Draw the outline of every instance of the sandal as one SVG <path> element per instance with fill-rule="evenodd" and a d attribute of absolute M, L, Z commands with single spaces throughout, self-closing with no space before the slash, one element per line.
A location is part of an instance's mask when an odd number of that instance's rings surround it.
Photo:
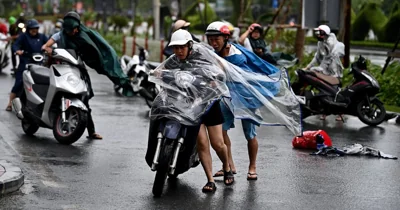
<path fill-rule="evenodd" d="M 206 185 L 202 188 L 202 192 L 207 193 L 211 192 L 215 192 L 217 188 L 215 184 L 215 182 L 210 182 L 206 183 Z"/>
<path fill-rule="evenodd" d="M 249 173 L 251 172 L 247 173 L 247 180 L 257 180 L 258 179 L 257 174 L 258 173 L 253 172 L 255 173 Z"/>
<path fill-rule="evenodd" d="M 5 110 L 8 111 L 12 111 L 12 107 L 11 106 L 7 106 Z"/>
<path fill-rule="evenodd" d="M 220 177 L 224 176 L 224 170 L 220 169 L 222 170 L 217 171 L 213 176 L 214 177 Z M 232 171 L 233 174 L 237 174 L 237 172 L 236 171 Z"/>
<path fill-rule="evenodd" d="M 103 139 L 103 137 L 96 133 L 94 133 L 89 136 L 86 137 L 89 139 L 95 139 L 99 140 Z"/>
<path fill-rule="evenodd" d="M 232 172 L 233 171 L 224 171 L 224 184 L 228 186 L 232 185 L 234 182 L 234 176 Z M 228 181 L 230 180 L 232 181 L 228 183 L 227 181 Z"/>

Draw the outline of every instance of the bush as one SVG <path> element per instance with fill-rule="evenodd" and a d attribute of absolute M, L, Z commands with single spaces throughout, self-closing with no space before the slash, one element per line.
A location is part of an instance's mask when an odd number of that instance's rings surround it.
<path fill-rule="evenodd" d="M 116 52 L 119 57 L 123 56 L 122 55 L 123 34 L 118 34 L 117 35 L 111 34 L 105 34 L 107 35 L 101 34 L 104 38 L 109 44 Z"/>
<path fill-rule="evenodd" d="M 381 73 L 382 67 L 373 64 L 369 64 L 368 69 L 375 77 L 378 81 L 381 88 L 381 90 L 378 96 L 386 105 L 389 105 L 400 106 L 400 63 L 399 61 L 395 61 L 390 64 L 383 75 Z"/>
<path fill-rule="evenodd" d="M 371 29 L 379 36 L 381 30 L 387 22 L 387 18 L 377 3 L 368 3 L 362 8 L 360 12 L 357 16 L 352 27 L 352 39 L 355 40 L 364 40 L 366 36 L 367 36 L 370 29 Z M 380 41 L 384 41 L 382 40 L 380 39 Z"/>
<path fill-rule="evenodd" d="M 399 28 L 400 26 L 400 10 L 397 10 L 399 11 L 393 13 L 389 19 L 387 23 L 380 33 L 379 40 L 383 40 L 386 42 L 391 42 L 395 43 L 398 38 L 400 32 Z"/>

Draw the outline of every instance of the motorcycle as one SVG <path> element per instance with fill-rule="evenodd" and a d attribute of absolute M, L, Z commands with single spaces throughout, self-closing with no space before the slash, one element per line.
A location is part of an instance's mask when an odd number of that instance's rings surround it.
<path fill-rule="evenodd" d="M 185 71 L 175 70 L 162 70 L 162 79 L 157 79 L 149 78 L 154 82 L 162 86 L 162 90 L 155 99 L 151 111 L 151 117 L 148 142 L 148 147 L 145 159 L 152 171 L 156 171 L 152 192 L 157 197 L 162 194 L 164 184 L 167 176 L 173 179 L 192 168 L 196 167 L 199 163 L 199 159 L 196 146 L 196 141 L 201 122 L 201 118 L 209 109 L 215 101 L 219 94 L 217 89 L 210 84 L 218 81 L 211 79 L 209 75 L 203 73 L 203 69 L 187 69 Z"/>
<path fill-rule="evenodd" d="M 62 49 L 54 49 L 51 58 L 51 63 L 49 68 L 39 64 L 43 62 L 44 56 L 41 54 L 33 54 L 32 59 L 36 62 L 33 64 L 28 64 L 26 69 L 23 74 L 23 82 L 24 90 L 21 96 L 12 101 L 12 107 L 17 116 L 21 121 L 22 129 L 26 134 L 31 136 L 35 134 L 40 127 L 52 129 L 54 136 L 59 143 L 68 145 L 77 141 L 82 135 L 86 128 L 88 113 L 88 109 L 83 101 L 87 100 L 88 95 L 88 88 L 85 81 L 88 80 L 87 71 L 80 57 L 76 55 L 75 51 Z"/>
<path fill-rule="evenodd" d="M 160 87 L 157 85 L 148 81 L 148 75 L 151 70 L 156 68 L 157 66 L 151 62 L 147 62 L 148 52 L 141 46 L 137 45 L 139 49 L 139 55 L 134 55 L 133 57 L 125 56 L 127 55 L 122 56 L 120 60 L 121 66 L 124 72 L 130 79 L 133 90 L 136 94 L 138 93 L 146 100 L 146 104 L 151 108 L 154 99 L 160 91 Z"/>
<path fill-rule="evenodd" d="M 314 114 L 322 114 L 326 115 L 335 114 L 346 114 L 356 116 L 364 123 L 371 126 L 377 126 L 385 120 L 386 111 L 383 103 L 375 96 L 379 93 L 380 87 L 377 80 L 367 71 L 366 60 L 363 56 L 359 56 L 358 60 L 351 65 L 350 72 L 353 76 L 353 81 L 351 85 L 343 89 L 340 88 L 340 81 L 336 78 L 323 75 L 314 71 L 302 70 L 296 70 L 296 74 L 298 77 L 298 81 L 297 85 L 292 85 L 293 90 L 298 96 L 299 101 L 301 101 L 302 115 L 302 119 Z"/>
<path fill-rule="evenodd" d="M 0 73 L 1 73 L 3 69 L 7 67 L 9 63 L 9 58 L 8 53 L 7 55 L 9 45 L 7 41 L 7 36 L 2 33 L 0 33 Z"/>

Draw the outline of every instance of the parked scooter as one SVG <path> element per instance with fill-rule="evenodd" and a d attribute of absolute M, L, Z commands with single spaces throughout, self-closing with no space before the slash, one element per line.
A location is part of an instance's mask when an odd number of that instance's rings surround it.
<path fill-rule="evenodd" d="M 141 46 L 137 45 L 139 49 L 139 55 L 134 55 L 132 58 L 126 55 L 122 56 L 120 61 L 122 69 L 126 75 L 130 78 L 132 87 L 134 92 L 139 94 L 146 100 L 146 104 L 151 108 L 154 99 L 160 91 L 160 87 L 148 81 L 148 77 L 150 70 L 155 69 L 157 66 L 147 61 L 148 56 L 148 52 Z"/>
<path fill-rule="evenodd" d="M 8 49 L 9 45 L 7 43 L 7 36 L 2 33 L 0 33 L 0 74 L 4 68 L 8 66 L 9 62 L 9 57 L 7 53 L 10 50 Z"/>
<path fill-rule="evenodd" d="M 156 171 L 156 173 L 152 191 L 155 196 L 161 196 L 167 174 L 172 179 L 194 167 L 199 164 L 199 160 L 196 147 L 196 141 L 202 117 L 208 110 L 215 101 L 218 96 L 218 91 L 211 84 L 217 80 L 208 79 L 212 76 L 201 74 L 194 74 L 194 72 L 202 72 L 202 69 L 192 70 L 186 69 L 182 71 L 177 70 L 173 71 L 165 70 L 162 71 L 162 82 L 156 83 L 163 87 L 161 92 L 154 101 L 154 104 L 151 110 L 151 117 L 148 142 L 148 147 L 146 155 L 146 161 L 152 171 Z"/>
<path fill-rule="evenodd" d="M 350 71 L 353 75 L 353 83 L 349 86 L 343 89 L 340 88 L 340 81 L 336 78 L 323 75 L 314 71 L 302 70 L 300 69 L 295 71 L 298 77 L 298 85 L 292 85 L 293 90 L 302 102 L 302 117 L 303 119 L 311 115 L 318 114 L 330 115 L 331 114 L 345 114 L 357 116 L 364 124 L 373 126 L 378 125 L 385 120 L 386 111 L 384 105 L 376 96 L 379 93 L 380 87 L 377 80 L 367 71 L 366 61 L 364 57 L 360 56 L 356 62 L 351 65 Z"/>
<path fill-rule="evenodd" d="M 88 97 L 88 90 L 86 81 L 88 76 L 84 65 L 80 57 L 76 55 L 75 51 L 62 49 L 54 49 L 51 57 L 52 62 L 49 68 L 36 64 L 28 64 L 26 70 L 23 74 L 23 81 L 24 91 L 20 98 L 14 99 L 12 103 L 14 112 L 16 112 L 17 116 L 21 121 L 23 131 L 28 135 L 34 135 L 40 127 L 48 128 L 53 130 L 53 134 L 57 141 L 62 144 L 71 144 L 78 140 L 82 135 L 86 128 L 87 122 L 88 109 L 83 101 Z M 31 56 L 36 63 L 41 63 L 45 57 L 40 54 L 35 54 Z"/>

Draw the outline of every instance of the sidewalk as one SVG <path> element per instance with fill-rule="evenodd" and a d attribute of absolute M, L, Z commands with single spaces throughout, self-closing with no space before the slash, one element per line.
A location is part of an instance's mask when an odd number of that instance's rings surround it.
<path fill-rule="evenodd" d="M 24 174 L 21 169 L 4 160 L 0 160 L 0 197 L 5 194 L 16 191 L 24 184 Z"/>

